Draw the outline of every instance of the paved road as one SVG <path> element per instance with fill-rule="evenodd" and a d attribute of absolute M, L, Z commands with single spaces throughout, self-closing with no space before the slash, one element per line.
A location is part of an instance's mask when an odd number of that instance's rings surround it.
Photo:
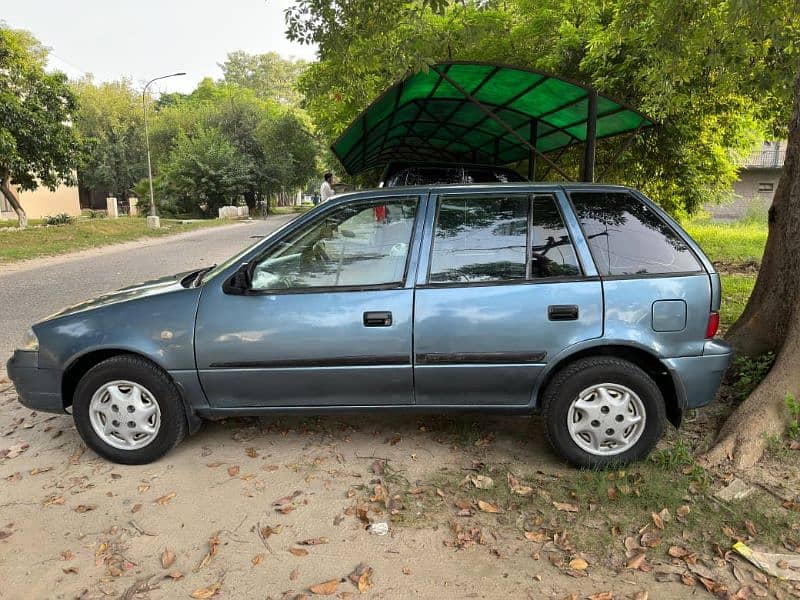
<path fill-rule="evenodd" d="M 53 313 L 62 308 L 109 291 L 157 277 L 218 263 L 255 241 L 254 236 L 262 236 L 292 219 L 291 215 L 196 231 L 171 237 L 140 241 L 79 253 L 73 256 L 38 259 L 29 263 L 0 266 L 0 370 L 5 370 L 5 362 L 26 329 L 34 322 Z"/>

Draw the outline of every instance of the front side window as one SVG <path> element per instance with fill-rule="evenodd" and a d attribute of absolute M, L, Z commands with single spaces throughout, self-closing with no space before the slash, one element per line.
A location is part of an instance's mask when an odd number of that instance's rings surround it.
<path fill-rule="evenodd" d="M 629 275 L 697 272 L 702 271 L 701 267 L 688 245 L 663 219 L 639 199 L 626 192 L 572 192 L 570 196 L 581 224 L 598 270 L 601 275 Z"/>
<path fill-rule="evenodd" d="M 259 259 L 253 272 L 251 290 L 272 290 L 302 288 L 379 286 L 402 283 L 417 209 L 417 197 L 360 202 L 339 206 L 280 242 Z"/>
<path fill-rule="evenodd" d="M 580 271 L 573 246 L 552 195 L 539 195 L 517 194 L 504 196 L 443 197 L 440 201 L 434 233 L 429 275 L 429 283 L 471 283 L 524 280 L 578 275 Z"/>

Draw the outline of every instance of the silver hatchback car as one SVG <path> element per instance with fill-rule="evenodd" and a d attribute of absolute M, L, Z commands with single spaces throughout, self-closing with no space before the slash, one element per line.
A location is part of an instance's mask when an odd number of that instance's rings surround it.
<path fill-rule="evenodd" d="M 646 456 L 660 438 L 667 419 L 678 426 L 685 411 L 711 402 L 730 360 L 730 347 L 714 338 L 719 323 L 720 279 L 709 260 L 678 224 L 638 191 L 622 187 L 578 184 L 495 183 L 491 184 L 386 188 L 335 197 L 218 266 L 128 288 L 73 307 L 34 325 L 7 365 L 23 405 L 42 411 L 72 412 L 77 429 L 90 447 L 109 460 L 136 465 L 158 459 L 200 426 L 202 417 L 367 410 L 472 411 L 543 415 L 552 447 L 572 465 L 600 467 L 625 463 Z"/>

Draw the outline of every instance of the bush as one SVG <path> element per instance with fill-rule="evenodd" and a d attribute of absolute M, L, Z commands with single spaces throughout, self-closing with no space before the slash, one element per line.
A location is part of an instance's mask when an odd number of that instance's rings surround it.
<path fill-rule="evenodd" d="M 107 211 L 99 210 L 93 210 L 91 209 L 87 211 L 86 216 L 90 219 L 102 219 L 107 217 Z"/>
<path fill-rule="evenodd" d="M 61 213 L 54 216 L 45 216 L 43 219 L 43 223 L 46 225 L 52 225 L 54 226 L 68 224 L 72 223 L 74 219 L 69 215 L 65 213 Z"/>

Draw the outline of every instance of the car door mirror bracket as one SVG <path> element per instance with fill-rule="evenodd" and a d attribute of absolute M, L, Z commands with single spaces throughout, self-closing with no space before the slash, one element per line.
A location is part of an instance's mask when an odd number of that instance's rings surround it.
<path fill-rule="evenodd" d="M 243 263 L 231 277 L 227 279 L 223 286 L 223 292 L 232 295 L 245 295 L 250 288 L 252 281 L 252 273 L 253 265 L 250 263 Z"/>

